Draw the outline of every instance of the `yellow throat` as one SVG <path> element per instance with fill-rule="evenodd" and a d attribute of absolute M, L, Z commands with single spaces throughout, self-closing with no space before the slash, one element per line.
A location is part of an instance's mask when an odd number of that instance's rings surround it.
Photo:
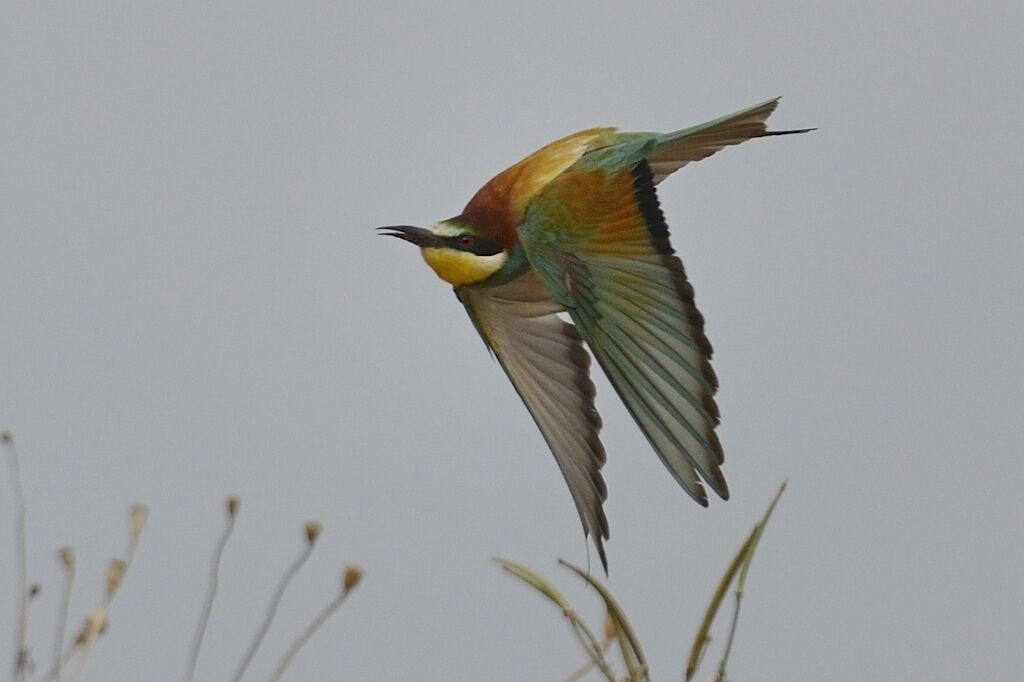
<path fill-rule="evenodd" d="M 508 255 L 504 252 L 488 255 L 480 255 L 466 251 L 441 246 L 420 248 L 424 259 L 440 278 L 456 287 L 471 285 L 485 280 L 499 270 L 507 262 Z M 443 221 L 435 224 L 429 228 L 432 233 L 440 237 L 452 237 L 465 233 L 465 228 Z"/>
<path fill-rule="evenodd" d="M 420 249 L 424 259 L 440 278 L 456 287 L 469 285 L 482 282 L 499 270 L 504 264 L 508 257 L 506 252 L 483 256 L 455 249 L 439 247 L 429 247 Z"/>

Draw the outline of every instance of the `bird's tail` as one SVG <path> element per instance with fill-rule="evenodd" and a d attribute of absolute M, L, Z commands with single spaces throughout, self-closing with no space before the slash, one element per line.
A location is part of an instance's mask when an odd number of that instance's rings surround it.
<path fill-rule="evenodd" d="M 651 168 L 655 184 L 688 163 L 701 160 L 728 146 L 735 145 L 755 137 L 795 134 L 811 131 L 815 128 L 774 131 L 767 130 L 765 122 L 777 106 L 780 98 L 776 98 L 757 105 L 693 127 L 662 135 L 647 158 Z"/>

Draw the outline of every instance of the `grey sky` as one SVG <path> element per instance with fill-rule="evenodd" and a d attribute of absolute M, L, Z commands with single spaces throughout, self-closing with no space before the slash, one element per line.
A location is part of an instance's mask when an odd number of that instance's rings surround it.
<path fill-rule="evenodd" d="M 98 599 L 102 565 L 123 548 L 123 519 L 132 501 L 151 506 L 150 526 L 88 671 L 94 680 L 180 679 L 227 492 L 243 497 L 198 678 L 225 679 L 242 654 L 275 580 L 300 547 L 302 521 L 319 518 L 326 532 L 253 669 L 260 680 L 297 629 L 332 592 L 342 563 L 357 560 L 369 573 L 359 592 L 295 661 L 292 679 L 561 680 L 582 658 L 560 616 L 489 562 L 497 554 L 543 569 L 593 618 L 597 599 L 554 565 L 557 556 L 585 564 L 588 552 L 567 490 L 538 432 L 452 295 L 407 245 L 374 236 L 374 225 L 430 222 L 455 214 L 487 178 L 553 138 L 592 124 L 669 131 L 783 94 L 773 127 L 819 126 L 813 135 L 750 142 L 683 170 L 660 186 L 661 201 L 715 346 L 731 502 L 698 509 L 664 470 L 602 376 L 596 376 L 607 451 L 610 585 L 631 616 L 659 680 L 678 679 L 685 651 L 717 576 L 782 479 L 791 483 L 756 560 L 730 671 L 737 680 L 1014 679 L 1021 672 L 1024 446 L 1021 427 L 1024 254 L 1023 11 L 1019 3 L 658 2 L 645 5 L 529 2 L 504 4 L 311 3 L 300 8 L 251 3 L 191 10 L 136 3 L 19 3 L 5 9 L 0 35 L 0 423 L 17 435 L 29 505 L 30 576 L 44 584 L 31 633 L 37 659 L 47 660 L 59 579 L 55 549 L 74 544 L 81 566 L 74 615 Z M 0 577 L 13 567 L 10 501 L 5 473 L 0 531 Z M 3 643 L 13 628 L 13 579 L 0 590 Z"/>

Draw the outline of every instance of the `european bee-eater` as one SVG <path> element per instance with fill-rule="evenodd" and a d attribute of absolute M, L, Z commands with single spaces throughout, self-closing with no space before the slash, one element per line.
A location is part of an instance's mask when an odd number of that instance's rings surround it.
<path fill-rule="evenodd" d="M 610 535 L 602 504 L 608 493 L 600 471 L 605 459 L 585 342 L 652 447 L 685 491 L 702 506 L 709 504 L 701 478 L 724 500 L 730 495 L 722 472 L 723 450 L 714 430 L 720 417 L 714 398 L 718 382 L 710 364 L 712 351 L 683 266 L 669 242 L 669 233 L 654 187 L 681 167 L 751 138 L 798 133 L 809 130 L 767 131 L 765 121 L 779 103 L 776 99 L 706 123 L 670 133 L 621 133 L 610 127 L 579 131 L 544 147 L 494 177 L 475 194 L 460 214 L 426 229 L 407 225 L 377 228 L 419 246 L 426 263 L 455 290 L 481 337 L 507 374 L 547 442 L 568 485 L 587 536 L 592 536 L 606 573 L 607 561 L 603 543 Z M 565 312 L 573 325 L 557 317 Z"/>

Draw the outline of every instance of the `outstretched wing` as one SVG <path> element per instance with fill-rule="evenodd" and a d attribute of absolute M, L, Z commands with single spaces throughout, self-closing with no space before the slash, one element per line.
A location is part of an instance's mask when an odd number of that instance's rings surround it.
<path fill-rule="evenodd" d="M 602 147 L 588 151 L 575 164 L 549 182 L 529 203 L 517 231 L 532 267 L 553 296 L 564 305 L 628 409 L 668 469 L 690 495 L 702 505 L 708 504 L 701 478 L 721 497 L 728 498 L 728 488 L 719 466 L 723 463 L 723 451 L 714 430 L 720 419 L 714 396 L 718 383 L 710 364 L 712 348 L 704 333 L 704 320 L 694 304 L 694 293 L 680 261 L 669 242 L 669 234 L 655 191 L 655 185 L 684 165 L 751 138 L 799 133 L 806 130 L 767 131 L 765 121 L 778 105 L 777 98 L 700 125 L 667 134 L 619 134 Z"/>
<path fill-rule="evenodd" d="M 589 377 L 590 358 L 575 327 L 556 316 L 564 308 L 551 296 L 531 272 L 501 286 L 457 289 L 457 293 L 485 342 L 500 362 L 546 440 L 569 487 L 586 535 L 592 535 L 606 573 L 607 561 L 603 543 L 609 536 L 608 524 L 602 507 L 608 493 L 600 470 L 606 459 L 598 434 L 602 422 L 594 406 L 594 386 Z"/>
<path fill-rule="evenodd" d="M 703 331 L 703 320 L 694 303 L 694 294 L 681 263 L 670 246 L 668 230 L 656 197 L 651 167 L 644 157 L 654 143 L 632 140 L 620 150 L 612 148 L 591 153 L 551 183 L 532 202 L 518 231 L 530 262 L 546 287 L 565 307 L 641 430 L 678 482 L 699 504 L 708 505 L 700 477 L 725 499 L 729 493 L 719 465 L 723 462 L 722 448 L 714 431 L 720 416 L 713 397 L 718 384 L 710 363 L 712 348 Z"/>

